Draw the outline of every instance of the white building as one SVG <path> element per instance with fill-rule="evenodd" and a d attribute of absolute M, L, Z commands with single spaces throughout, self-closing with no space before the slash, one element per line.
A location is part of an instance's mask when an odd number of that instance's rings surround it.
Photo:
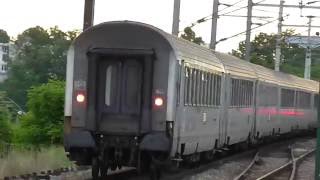
<path fill-rule="evenodd" d="M 7 63 L 9 58 L 9 45 L 10 47 L 9 43 L 0 43 L 0 82 L 3 82 L 7 77 L 7 73 L 8 67 Z"/>

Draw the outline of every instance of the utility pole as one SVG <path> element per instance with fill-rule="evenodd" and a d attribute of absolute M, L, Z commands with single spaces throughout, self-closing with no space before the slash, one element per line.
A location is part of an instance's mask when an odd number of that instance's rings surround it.
<path fill-rule="evenodd" d="M 317 103 L 317 124 L 316 128 L 317 128 L 316 134 L 317 136 L 316 153 L 315 170 L 315 180 L 320 180 L 320 125 L 319 127 L 320 123 L 320 96 L 319 98 L 320 90 L 320 81 L 319 84 L 319 91 L 318 98 L 314 98 Z M 314 103 L 316 103 L 315 101 Z"/>
<path fill-rule="evenodd" d="M 299 27 L 308 27 L 308 36 L 297 36 L 289 37 L 285 40 L 289 43 L 293 44 L 297 44 L 301 47 L 305 49 L 306 49 L 305 63 L 304 76 L 305 79 L 310 79 L 311 75 L 311 50 L 320 46 L 320 37 L 316 36 L 311 36 L 311 28 L 315 27 L 320 28 L 319 26 L 313 26 L 311 25 L 312 21 L 312 18 L 316 17 L 314 16 L 306 16 L 309 18 L 308 25 L 308 26 L 299 25 L 297 26 Z M 298 25 L 285 25 L 283 26 L 293 26 L 295 26 L 294 27 Z"/>
<path fill-rule="evenodd" d="M 276 48 L 275 67 L 275 71 L 279 71 L 280 67 L 281 48 L 281 38 L 280 40 L 281 34 L 282 26 L 287 26 L 300 27 L 304 27 L 300 25 L 284 25 L 282 24 L 283 18 L 282 13 L 283 15 L 283 8 L 297 8 L 301 9 L 305 8 L 314 9 L 320 9 L 320 6 L 310 6 L 308 5 L 313 3 L 315 2 L 310 2 L 305 5 L 301 2 L 300 1 L 299 5 L 284 5 L 284 0 L 280 0 L 280 5 L 276 4 L 270 4 L 254 3 L 254 6 L 271 7 L 279 7 L 279 15 L 278 32 L 276 42 Z M 311 26 L 314 27 L 316 26 Z M 298 42 L 297 44 L 299 44 Z"/>
<path fill-rule="evenodd" d="M 310 38 L 311 28 L 311 24 L 313 16 L 308 16 L 309 20 L 308 25 L 308 44 L 306 49 L 305 64 L 304 78 L 306 79 L 310 79 L 311 69 L 311 55 Z"/>
<path fill-rule="evenodd" d="M 92 26 L 93 26 L 94 16 L 94 8 L 95 0 L 85 0 L 84 13 L 84 14 L 83 31 Z"/>
<path fill-rule="evenodd" d="M 215 50 L 216 46 L 216 40 L 217 26 L 218 12 L 219 0 L 213 0 L 213 4 L 212 21 L 211 34 L 210 49 L 211 49 Z"/>
<path fill-rule="evenodd" d="M 281 38 L 282 28 L 283 14 L 283 10 L 284 0 L 281 0 L 280 3 L 279 9 L 278 24 L 278 30 L 276 38 L 276 47 L 275 62 L 275 69 L 273 70 L 278 71 L 280 70 L 280 66 L 281 50 Z"/>
<path fill-rule="evenodd" d="M 250 61 L 251 45 L 250 39 L 251 37 L 251 33 L 252 17 L 252 12 L 253 4 L 252 0 L 248 0 L 248 4 L 247 17 L 247 21 L 246 38 L 245 43 L 246 49 L 245 56 L 245 60 L 249 62 Z"/>
<path fill-rule="evenodd" d="M 173 17 L 172 32 L 172 34 L 178 36 L 179 32 L 179 25 L 180 9 L 180 0 L 174 0 L 174 4 Z"/>

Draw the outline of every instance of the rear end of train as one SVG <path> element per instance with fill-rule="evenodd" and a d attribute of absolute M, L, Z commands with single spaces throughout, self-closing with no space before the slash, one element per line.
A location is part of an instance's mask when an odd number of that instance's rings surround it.
<path fill-rule="evenodd" d="M 104 23 L 90 28 L 84 32 L 74 41 L 68 53 L 65 108 L 65 116 L 64 145 L 70 159 L 81 165 L 92 165 L 93 177 L 105 176 L 108 168 L 115 169 L 124 166 L 135 167 L 139 169 L 144 165 L 149 165 L 154 158 L 166 159 L 170 153 L 172 138 L 176 96 L 175 92 L 176 71 L 177 67 L 174 52 L 168 41 L 159 30 L 140 23 L 126 22 Z"/>

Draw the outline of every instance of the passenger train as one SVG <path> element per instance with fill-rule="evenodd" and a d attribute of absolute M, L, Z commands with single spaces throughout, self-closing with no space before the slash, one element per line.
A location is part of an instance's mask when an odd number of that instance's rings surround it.
<path fill-rule="evenodd" d="M 210 160 L 215 152 L 240 144 L 254 144 L 267 137 L 276 137 L 305 130 L 315 129 L 316 125 L 319 86 L 318 82 L 271 70 L 261 66 L 249 63 L 231 55 L 217 52 L 179 38 L 147 24 L 128 21 L 118 21 L 99 24 L 88 29 L 79 35 L 72 44 L 68 52 L 66 85 L 65 110 L 64 145 L 70 159 L 81 165 L 92 165 L 92 177 L 106 176 L 108 168 L 115 169 L 124 166 L 131 166 L 141 170 L 145 167 L 149 167 L 157 170 L 158 164 L 165 162 L 194 162 L 199 161 L 201 156 Z"/>

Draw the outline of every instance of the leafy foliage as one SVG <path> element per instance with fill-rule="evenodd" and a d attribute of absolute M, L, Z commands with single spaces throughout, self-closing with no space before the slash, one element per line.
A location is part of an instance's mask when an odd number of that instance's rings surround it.
<path fill-rule="evenodd" d="M 281 71 L 303 77 L 304 70 L 305 50 L 299 47 L 295 44 L 289 44 L 285 42 L 286 37 L 297 35 L 293 30 L 287 30 L 281 34 L 281 63 L 280 67 Z M 261 65 L 270 69 L 274 69 L 275 50 L 276 44 L 276 35 L 274 34 L 259 33 L 251 42 L 251 51 L 250 62 Z M 245 42 L 243 41 L 239 43 L 238 50 L 232 50 L 232 54 L 240 58 L 244 59 L 245 55 Z M 313 79 L 320 79 L 320 73 L 316 73 L 320 68 L 320 66 L 314 60 L 312 70 L 312 75 L 311 73 Z M 315 60 L 318 58 L 314 55 L 313 58 Z"/>
<path fill-rule="evenodd" d="M 15 58 L 9 62 L 8 78 L 4 83 L 2 89 L 7 91 L 9 96 L 19 104 L 25 107 L 27 90 L 32 86 L 39 85 L 43 83 L 47 83 L 49 79 L 63 80 L 65 77 L 65 69 L 67 50 L 72 40 L 78 35 L 79 31 L 62 32 L 58 27 L 54 27 L 47 30 L 38 26 L 25 30 L 22 34 L 18 35 L 17 39 L 15 42 L 17 49 L 17 54 Z"/>
<path fill-rule="evenodd" d="M 28 92 L 28 100 L 27 105 L 29 110 L 26 114 L 21 117 L 21 125 L 17 133 L 15 138 L 18 143 L 41 144 L 55 144 L 62 143 L 63 125 L 63 114 L 64 92 L 64 81 L 51 80 L 47 83 L 39 86 L 35 86 L 31 88 Z"/>
<path fill-rule="evenodd" d="M 2 141 L 7 142 L 11 142 L 12 132 L 11 128 L 9 123 L 10 115 L 8 111 L 5 107 L 6 106 L 1 106 L 0 109 L 0 142 Z"/>
<path fill-rule="evenodd" d="M 10 41 L 10 37 L 8 36 L 7 32 L 1 29 L 0 30 L 0 43 L 8 43 Z"/>
<path fill-rule="evenodd" d="M 197 37 L 194 31 L 193 31 L 191 27 L 187 27 L 184 29 L 184 33 L 181 35 L 181 39 L 182 38 L 191 42 L 195 43 L 199 45 L 204 45 L 204 40 L 203 42 L 202 37 Z"/>

